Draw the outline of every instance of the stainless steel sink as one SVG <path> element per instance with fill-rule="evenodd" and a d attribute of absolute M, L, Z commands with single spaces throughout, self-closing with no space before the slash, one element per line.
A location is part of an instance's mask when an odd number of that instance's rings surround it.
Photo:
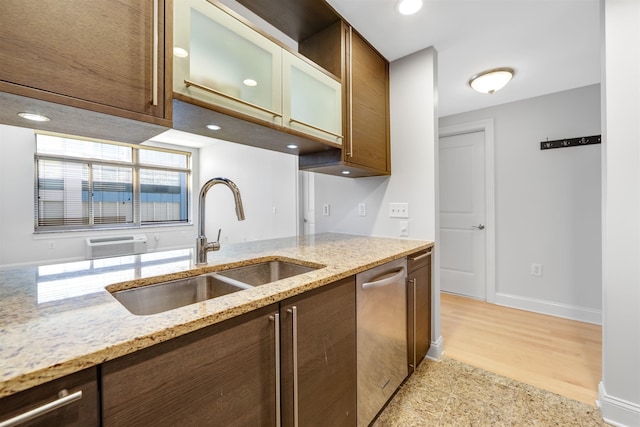
<path fill-rule="evenodd" d="M 154 314 L 236 292 L 247 288 L 224 282 L 211 273 L 197 276 L 129 289 L 113 292 L 112 295 L 126 308 L 133 314 L 140 315 L 147 315 Z"/>
<path fill-rule="evenodd" d="M 282 260 L 258 262 L 229 270 L 207 273 L 196 276 L 112 292 L 112 296 L 133 314 L 140 315 L 150 315 L 229 294 L 238 291 L 251 288 L 312 271 L 324 267 L 320 265 L 310 266 Z"/>
<path fill-rule="evenodd" d="M 307 273 L 320 268 L 320 266 L 312 267 L 287 261 L 277 260 L 258 263 L 227 270 L 214 273 L 221 276 L 246 284 L 254 286 L 262 285 L 301 274 Z"/>

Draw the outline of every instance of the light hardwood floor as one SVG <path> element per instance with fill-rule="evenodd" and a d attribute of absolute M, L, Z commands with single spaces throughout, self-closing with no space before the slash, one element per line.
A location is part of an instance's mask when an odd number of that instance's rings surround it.
<path fill-rule="evenodd" d="M 443 292 L 441 296 L 441 326 L 445 349 L 445 356 L 579 401 L 594 405 L 597 398 L 597 388 L 601 378 L 601 359 L 602 337 L 601 326 L 554 317 L 500 306 Z"/>

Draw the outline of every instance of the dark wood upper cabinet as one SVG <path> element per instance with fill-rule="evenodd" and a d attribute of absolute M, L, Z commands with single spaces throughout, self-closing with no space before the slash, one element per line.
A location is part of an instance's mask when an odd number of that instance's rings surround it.
<path fill-rule="evenodd" d="M 299 48 L 300 52 L 322 66 L 342 77 L 343 90 L 343 123 L 344 141 L 341 149 L 299 156 L 299 169 L 343 176 L 347 170 L 350 177 L 385 175 L 391 174 L 389 108 L 389 64 L 365 39 L 346 23 L 338 22 L 300 43 Z"/>
<path fill-rule="evenodd" d="M 171 50 L 172 26 L 171 14 L 172 0 L 87 1 L 73 0 L 7 0 L 2 2 L 2 12 L 0 16 L 0 63 L 0 91 L 17 95 L 163 126 L 171 126 L 171 91 L 164 88 L 171 88 L 171 55 L 167 59 L 166 52 Z"/>

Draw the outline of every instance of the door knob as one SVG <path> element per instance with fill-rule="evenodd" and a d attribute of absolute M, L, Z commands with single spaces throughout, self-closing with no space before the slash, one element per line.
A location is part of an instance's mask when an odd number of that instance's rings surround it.
<path fill-rule="evenodd" d="M 486 227 L 482 224 L 480 224 L 476 226 L 475 225 L 471 227 L 473 229 L 482 230 Z"/>

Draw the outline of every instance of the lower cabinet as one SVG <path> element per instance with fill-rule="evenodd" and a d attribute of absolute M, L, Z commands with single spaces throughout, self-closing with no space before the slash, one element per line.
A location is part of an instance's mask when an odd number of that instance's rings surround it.
<path fill-rule="evenodd" d="M 256 426 L 271 426 L 275 424 L 277 411 L 276 402 L 276 316 L 279 306 L 275 304 L 145 349 L 103 364 L 102 383 L 103 426 Z"/>
<path fill-rule="evenodd" d="M 355 301 L 355 278 L 351 277 L 326 286 L 300 295 L 281 302 L 282 396 L 282 426 L 356 426 L 356 324 Z"/>
<path fill-rule="evenodd" d="M 103 426 L 234 426 L 315 425 L 354 426 L 356 413 L 355 283 L 352 277 L 292 298 L 171 340 L 106 363 L 102 367 Z"/>
<path fill-rule="evenodd" d="M 431 341 L 431 249 L 407 256 L 408 273 L 407 280 L 407 312 L 408 362 L 409 374 L 413 372 L 425 357 L 429 349 Z"/>
<path fill-rule="evenodd" d="M 15 394 L 0 399 L 0 425 L 12 426 L 16 425 L 34 427 L 67 426 L 87 427 L 100 425 L 99 400 L 97 381 L 97 369 L 93 367 L 67 376 Z"/>

